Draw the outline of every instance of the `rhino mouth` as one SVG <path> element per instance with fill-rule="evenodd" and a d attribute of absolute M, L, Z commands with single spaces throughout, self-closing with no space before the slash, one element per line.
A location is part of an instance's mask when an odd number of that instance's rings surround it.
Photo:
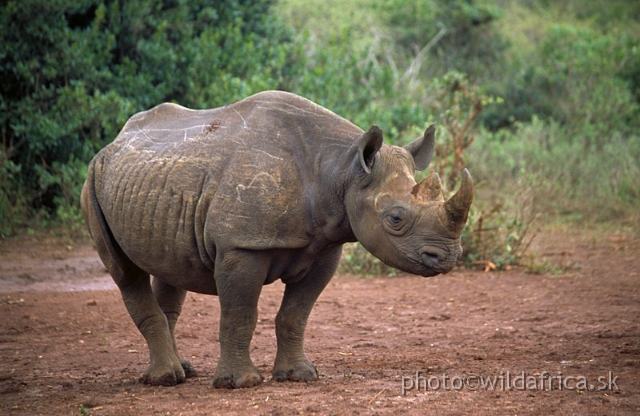
<path fill-rule="evenodd" d="M 440 274 L 446 274 L 452 270 L 455 266 L 457 262 L 457 258 L 453 259 L 454 258 L 445 257 L 433 252 L 426 251 L 421 254 L 422 266 L 426 269 L 424 273 L 421 273 L 422 276 L 429 277 L 434 276 Z"/>
<path fill-rule="evenodd" d="M 432 277 L 441 274 L 448 274 L 457 264 L 458 255 L 443 250 L 437 251 L 431 248 L 399 257 L 385 256 L 378 257 L 381 261 L 389 266 L 393 267 L 408 273 L 419 275 L 425 277 Z"/>

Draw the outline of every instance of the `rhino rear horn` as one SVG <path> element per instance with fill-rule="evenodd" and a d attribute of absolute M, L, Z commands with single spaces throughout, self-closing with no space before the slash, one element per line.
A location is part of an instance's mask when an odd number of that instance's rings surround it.
<path fill-rule="evenodd" d="M 443 201 L 444 199 L 442 191 L 442 183 L 440 177 L 436 171 L 426 178 L 421 182 L 413 187 L 412 195 L 419 200 L 424 202 L 433 201 Z"/>
<path fill-rule="evenodd" d="M 408 151 L 412 156 L 414 160 L 416 170 L 421 171 L 427 168 L 432 158 L 434 151 L 435 124 L 431 124 L 426 130 L 423 136 L 404 146 L 404 149 Z"/>
<path fill-rule="evenodd" d="M 466 168 L 462 171 L 462 182 L 458 191 L 444 203 L 444 208 L 451 228 L 460 232 L 466 223 L 468 214 L 473 198 L 473 181 L 470 174 Z"/>
<path fill-rule="evenodd" d="M 380 128 L 374 125 L 363 135 L 358 144 L 358 153 L 361 166 L 366 173 L 371 173 L 371 169 L 373 166 L 375 157 L 382 145 L 383 141 L 383 134 Z"/>

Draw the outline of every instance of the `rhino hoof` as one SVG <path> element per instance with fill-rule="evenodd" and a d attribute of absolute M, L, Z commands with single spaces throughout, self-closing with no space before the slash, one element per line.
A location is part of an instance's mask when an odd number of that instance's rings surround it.
<path fill-rule="evenodd" d="M 318 373 L 316 367 L 312 365 L 305 365 L 294 369 L 286 370 L 288 371 L 280 370 L 274 371 L 273 376 L 273 380 L 280 382 L 288 381 L 305 382 L 314 381 L 318 379 Z"/>
<path fill-rule="evenodd" d="M 152 362 L 144 373 L 140 378 L 139 381 L 145 384 L 167 386 L 172 386 L 184 382 L 186 378 L 185 370 L 178 359 L 174 361 L 169 361 L 157 360 Z"/>
<path fill-rule="evenodd" d="M 180 376 L 172 372 L 170 373 L 165 373 L 161 375 L 151 375 L 146 373 L 141 377 L 140 377 L 139 381 L 145 384 L 153 385 L 166 386 L 173 386 L 177 384 L 185 381 L 184 375 Z"/>
<path fill-rule="evenodd" d="M 197 372 L 190 362 L 184 360 L 180 363 L 183 369 L 185 374 L 185 378 L 190 378 L 195 377 L 197 376 Z"/>
<path fill-rule="evenodd" d="M 236 378 L 234 375 L 229 375 L 216 377 L 213 382 L 213 388 L 227 388 L 231 389 L 236 388 L 246 388 L 255 386 L 260 384 L 264 381 L 258 371 L 246 373 Z"/>

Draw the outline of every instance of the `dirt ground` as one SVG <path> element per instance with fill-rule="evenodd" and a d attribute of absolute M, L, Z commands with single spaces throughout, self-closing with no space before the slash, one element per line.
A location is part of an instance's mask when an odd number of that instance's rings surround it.
<path fill-rule="evenodd" d="M 252 345 L 252 358 L 267 381 L 254 389 L 216 390 L 210 387 L 219 352 L 217 337 L 219 308 L 217 298 L 189 293 L 177 330 L 179 347 L 199 371 L 198 376 L 174 387 L 150 387 L 137 381 L 149 360 L 144 340 L 133 325 L 114 286 L 90 244 L 68 244 L 53 238 L 25 237 L 0 242 L 0 415 L 55 415 L 362 414 L 611 414 L 640 415 L 640 239 L 636 236 L 604 232 L 549 229 L 538 240 L 533 250 L 539 258 L 563 267 L 562 274 L 534 275 L 519 269 L 503 272 L 456 270 L 447 275 L 427 279 L 413 276 L 366 278 L 336 276 L 314 307 L 307 331 L 306 350 L 319 369 L 321 379 L 310 384 L 272 381 L 270 373 L 275 354 L 274 319 L 284 287 L 278 283 L 264 288 L 259 306 L 260 318 Z"/>

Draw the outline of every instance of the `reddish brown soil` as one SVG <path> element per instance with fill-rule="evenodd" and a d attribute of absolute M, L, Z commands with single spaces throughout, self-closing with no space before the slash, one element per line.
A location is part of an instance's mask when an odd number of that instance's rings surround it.
<path fill-rule="evenodd" d="M 451 413 L 456 414 L 640 414 L 640 266 L 638 238 L 605 232 L 550 231 L 539 240 L 534 252 L 565 268 L 560 275 L 533 275 L 521 270 L 487 273 L 463 270 L 428 279 L 410 276 L 368 279 L 338 275 L 322 295 L 313 312 L 307 330 L 307 353 L 320 370 L 320 380 L 309 384 L 270 381 L 270 371 L 275 355 L 274 318 L 284 286 L 278 283 L 264 288 L 259 307 L 261 317 L 253 340 L 252 357 L 267 381 L 255 389 L 217 390 L 210 387 L 219 351 L 217 336 L 219 308 L 217 298 L 190 293 L 177 330 L 179 346 L 200 374 L 175 387 L 150 387 L 136 381 L 147 365 L 148 354 L 143 340 L 127 314 L 118 293 L 90 245 L 66 245 L 58 240 L 27 237 L 2 242 L 0 251 L 0 414 L 56 415 L 349 414 Z M 477 387 L 478 377 L 497 379 L 495 388 Z"/>

